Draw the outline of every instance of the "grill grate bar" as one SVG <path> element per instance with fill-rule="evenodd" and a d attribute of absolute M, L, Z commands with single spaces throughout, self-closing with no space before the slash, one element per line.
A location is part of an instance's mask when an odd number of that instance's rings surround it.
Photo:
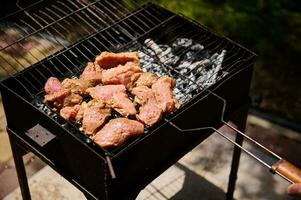
<path fill-rule="evenodd" d="M 64 75 L 57 67 L 57 66 L 53 64 L 53 67 L 62 75 L 60 76 L 64 76 Z M 53 75 L 53 74 L 52 70 L 51 70 L 43 64 L 43 67 L 49 72 Z M 46 38 L 43 34 L 39 33 L 39 36 L 44 39 L 46 40 L 49 38 Z M 52 43 L 49 44 L 53 47 L 51 48 L 54 48 L 55 50 L 56 46 Z M 31 29 L 35 29 L 30 25 L 28 23 L 28 27 L 30 27 Z M 43 45 L 41 45 L 44 49 L 44 50 L 48 49 Z M 22 19 L 21 22 L 25 23 Z M 56 61 L 57 59 L 60 63 L 60 59 L 59 61 L 56 57 Z M 52 63 L 52 60 L 49 61 Z M 20 28 L 23 26 L 19 26 Z M 16 25 L 18 26 L 17 22 Z M 42 49 L 41 52 L 43 52 Z M 47 57 L 46 54 L 45 57 Z M 62 63 L 61 63 L 62 65 L 64 64 Z"/>
<path fill-rule="evenodd" d="M 46 39 L 41 32 L 41 30 L 45 30 L 48 34 L 52 36 L 56 43 L 67 49 L 67 45 L 58 38 L 57 35 L 61 36 L 62 38 L 65 36 L 58 28 L 62 29 L 65 32 L 71 32 L 63 26 L 63 22 L 70 26 L 72 24 L 67 20 L 76 22 L 76 24 L 80 24 L 79 20 L 74 19 L 73 16 L 55 5 L 50 6 L 52 7 L 47 7 L 43 10 L 40 10 L 36 13 L 30 14 L 26 11 L 24 11 L 26 16 L 30 18 L 38 27 L 37 29 L 22 19 L 21 18 L 20 22 L 30 28 L 30 31 L 25 31 L 25 36 L 16 40 L 16 41 L 1 49 L 4 50 L 9 47 L 14 45 L 23 40 L 26 41 L 29 36 L 36 34 L 42 38 Z M 120 3 L 115 2 L 119 7 L 115 7 L 112 2 L 103 2 L 103 4 L 109 5 L 104 7 L 106 10 L 106 15 L 109 21 L 114 21 L 114 18 L 118 18 L 118 16 L 123 14 L 120 8 L 126 11 L 130 11 L 124 7 L 122 7 Z M 133 20 L 128 18 L 127 19 L 138 27 L 140 31 L 146 32 L 150 27 L 156 24 L 156 21 L 151 20 L 146 16 L 142 12 L 141 17 L 137 17 Z M 81 45 L 86 49 L 85 52 L 90 52 L 91 56 L 85 56 L 88 54 L 83 52 L 79 49 L 75 47 L 76 51 L 80 53 L 80 55 L 84 56 L 87 61 L 94 57 L 95 53 L 91 52 L 85 45 Z M 93 13 L 90 9 L 90 7 L 95 9 L 97 13 L 101 14 L 99 7 L 93 4 L 89 4 L 85 5 L 81 3 L 84 7 L 89 6 L 89 13 Z M 28 65 L 34 64 L 28 60 L 27 64 L 21 63 L 16 59 L 14 58 L 24 70 Z M 136 38 L 133 35 L 120 26 L 119 27 L 123 33 L 132 38 Z M 62 5 L 61 7 L 65 6 L 64 10 L 73 11 L 69 6 L 59 1 L 57 3 Z M 133 32 L 135 32 L 128 23 L 121 21 L 120 24 L 127 27 Z M 100 49 L 87 39 L 89 45 L 91 45 L 100 53 Z M 84 25 L 83 28 L 85 30 L 85 34 L 80 34 L 83 38 L 86 34 L 90 34 L 90 32 Z M 85 22 L 85 24 L 90 25 L 84 18 L 79 15 L 76 15 L 80 20 Z M 61 65 L 71 73 L 74 73 L 60 61 L 59 61 Z M 93 40 L 105 47 L 96 36 Z M 79 12 L 80 7 L 71 2 L 71 4 L 77 8 L 75 12 Z M 118 44 L 118 41 L 113 37 L 106 41 L 113 41 Z M 134 20 L 135 20 L 140 22 L 147 28 L 143 28 L 138 24 Z M 77 68 L 77 72 L 79 70 L 76 65 L 75 65 L 69 59 L 69 61 L 73 67 Z M 148 24 L 142 21 L 143 19 L 153 24 L 148 25 Z M 113 13 L 110 9 L 115 9 L 117 14 Z M 75 58 L 77 55 L 69 48 L 70 52 L 74 54 Z M 112 47 L 117 48 L 113 43 L 109 43 Z M 18 68 L 14 68 L 15 73 L 19 71 Z M 36 62 L 41 61 L 41 59 L 35 58 Z M 92 27 L 94 32 L 98 29 Z M 63 12 L 64 15 L 60 15 L 58 14 Z M 150 13 L 147 9 L 145 13 Z M 39 49 L 39 51 L 43 56 L 44 55 Z M 56 19 L 52 17 L 52 16 L 58 17 Z M 56 12 L 52 10 L 60 11 L 60 12 Z M 55 21 L 56 25 L 52 25 Z M 46 26 L 42 24 L 50 25 L 46 27 Z M 5 63 L 9 64 L 9 60 Z M 8 66 L 14 67 L 14 65 L 10 65 Z M 14 73 L 9 73 L 7 74 L 11 75 Z M 8 70 L 2 69 L 6 72 Z M 109 17 L 108 12 L 110 15 Z M 53 44 L 50 45 L 54 46 Z M 68 59 L 67 57 L 64 58 Z"/>
<path fill-rule="evenodd" d="M 235 56 L 236 60 L 235 63 L 231 63 L 227 64 L 224 68 L 228 68 L 232 65 L 238 62 L 246 61 L 246 59 L 240 59 L 245 56 L 245 52 L 238 48 L 234 50 L 234 45 L 233 45 L 229 43 L 224 44 L 224 42 L 218 41 L 217 39 L 205 46 L 204 49 L 198 50 L 197 53 L 199 53 L 202 51 L 209 51 L 210 53 L 214 52 L 218 52 L 221 47 L 226 47 L 227 49 L 229 56 L 226 56 L 224 60 L 223 59 L 223 63 L 225 63 L 230 60 L 232 60 Z M 186 37 L 193 38 L 198 37 L 198 39 L 194 42 L 201 44 L 210 38 L 206 36 L 206 39 L 203 40 L 204 36 L 200 35 L 200 37 L 198 33 L 193 34 L 195 35 L 190 36 L 190 32 L 186 32 L 186 34 L 182 35 L 178 35 L 172 39 L 167 42 L 167 44 L 169 44 L 173 43 L 176 39 L 181 37 L 186 38 Z M 182 57 L 192 45 L 189 46 L 184 49 L 173 55 L 176 56 Z M 169 61 L 172 61 L 173 57 L 164 60 L 166 61 L 162 63 L 165 64 L 169 63 Z M 201 58 L 194 57 L 192 60 L 192 63 L 197 61 L 197 60 Z M 157 37 L 153 40 L 158 41 L 162 38 L 158 37 Z M 162 60 L 163 55 L 162 57 L 158 57 L 158 60 Z M 194 68 L 190 71 L 186 72 L 186 74 L 187 74 L 193 70 L 194 70 Z M 239 56 L 238 53 L 242 52 L 243 54 Z M 145 44 L 148 46 L 149 42 Z M 252 57 L 251 55 L 248 59 Z M 173 68 L 173 69 L 177 71 L 177 70 Z M 177 72 L 180 73 L 180 71 Z"/>
<path fill-rule="evenodd" d="M 53 26 L 50 28 L 56 33 L 62 37 L 64 37 L 64 34 L 58 30 Z M 68 32 L 68 30 L 64 27 L 62 25 L 58 24 L 60 28 L 61 27 L 64 31 Z M 73 64 L 73 62 L 69 61 L 71 60 L 67 58 L 69 57 L 66 57 L 71 64 L 72 62 L 72 64 L 76 69 L 77 67 L 77 66 Z M 46 20 L 37 15 L 36 17 L 42 19 L 40 20 L 44 21 Z M 48 18 L 52 19 L 52 17 L 48 16 Z M 68 69 L 72 74 L 72 72 L 68 67 Z M 66 48 L 68 47 L 64 45 L 65 49 Z M 71 49 L 70 53 L 71 52 L 75 55 L 72 51 Z M 89 51 L 89 49 L 85 49 L 88 51 Z M 43 13 L 45 16 L 47 15 Z M 82 53 L 81 51 L 82 55 L 85 55 Z"/>
<path fill-rule="evenodd" d="M 73 15 L 74 14 L 86 9 L 87 7 L 95 4 L 99 1 L 101 0 L 97 0 L 96 2 L 91 3 L 88 5 L 84 6 L 84 7 L 72 12 L 65 16 L 57 20 L 50 23 L 49 23 L 41 28 L 27 35 L 20 38 L 6 46 L 0 49 L 1 50 L 7 49 L 9 47 L 15 44 L 19 43 L 26 38 L 27 38 L 34 35 L 34 34 L 38 34 L 37 33 L 42 31 L 48 28 L 49 27 L 53 26 L 57 23 Z"/>
<path fill-rule="evenodd" d="M 206 88 L 204 83 L 205 82 L 208 80 L 204 80 L 203 82 L 197 82 L 194 80 L 186 76 L 176 69 L 168 64 L 166 64 L 174 58 L 170 58 L 168 59 L 164 62 L 161 61 L 160 57 L 156 56 L 157 57 L 156 61 L 162 66 L 169 69 L 177 74 L 178 75 L 173 77 L 175 78 L 179 78 L 177 77 L 180 76 L 185 80 L 190 82 L 193 84 L 195 84 L 201 88 L 202 90 Z M 224 66 L 224 68 L 229 69 L 226 71 L 230 72 L 231 68 L 236 68 L 238 67 L 237 64 L 241 63 L 240 65 L 242 65 L 242 62 L 248 61 L 249 60 L 253 58 L 251 57 L 249 57 L 249 58 L 237 60 L 235 62 Z M 180 54 L 176 54 L 176 56 L 179 56 L 185 54 L 186 51 L 184 49 Z M 216 74 L 220 72 L 216 72 L 216 73 L 211 75 L 208 79 L 213 78 L 211 77 L 218 75 Z M 147 52 L 144 51 L 144 53 L 148 54 L 149 56 L 153 56 Z M 223 62 L 225 62 L 225 61 L 230 58 L 226 58 Z M 185 49 L 187 50 L 190 48 L 188 47 Z M 180 91 L 183 93 L 184 90 Z M 196 59 L 197 58 L 193 59 L 196 60 Z M 192 85 L 187 85 L 190 86 Z M 184 93 L 186 93 L 185 91 Z"/>
<path fill-rule="evenodd" d="M 80 54 L 84 56 L 88 61 L 89 59 L 84 53 L 79 50 L 81 49 L 76 48 L 76 50 L 80 52 Z M 71 17 L 72 18 L 68 18 L 70 19 L 76 24 L 81 25 L 79 21 L 77 21 Z M 63 13 L 67 14 L 64 12 L 64 11 L 59 8 L 55 6 L 52 6 Z M 86 32 L 86 34 L 89 34 L 89 30 L 87 30 L 85 26 L 82 26 L 82 27 Z M 53 14 L 59 17 L 60 17 L 62 16 L 58 15 L 58 13 L 53 12 Z M 85 46 L 83 47 L 93 55 L 94 54 L 90 52 L 89 48 L 86 48 Z M 67 28 L 62 27 L 65 31 L 69 32 L 71 32 L 65 29 Z M 93 42 L 92 44 L 91 42 L 90 44 L 94 46 Z M 62 33 L 60 33 L 58 34 L 62 35 Z"/>
<path fill-rule="evenodd" d="M 55 43 L 67 49 L 67 43 L 57 36 L 58 35 L 65 39 L 66 34 L 57 34 L 63 31 L 68 33 L 72 33 L 71 31 L 73 26 L 72 22 L 79 25 L 79 27 L 85 31 L 78 31 L 81 39 L 105 26 L 111 26 L 112 22 L 118 21 L 130 11 L 128 9 L 124 9 L 116 14 L 114 15 L 106 15 L 105 21 L 99 16 L 104 16 L 104 13 L 99 13 L 100 9 L 107 6 L 108 2 L 98 0 L 91 3 L 78 1 L 74 2 L 68 0 L 63 2 L 59 1 L 46 7 L 41 10 L 38 9 L 30 14 L 30 10 L 24 9 L 19 13 L 24 15 L 27 17 L 22 17 L 17 20 L 17 24 L 23 24 L 24 28 L 19 25 L 18 28 L 21 30 L 28 29 L 28 31 L 22 31 L 21 37 L 18 38 L 12 42 L 0 48 L 0 51 L 4 51 L 10 48 L 15 49 L 15 45 L 19 45 L 24 41 L 28 41 L 28 38 L 36 35 L 44 39 L 48 39 L 40 36 L 43 36 L 42 30 L 49 34 L 52 38 L 51 40 L 55 40 Z M 18 57 L 10 56 L 18 64 L 17 67 L 8 60 L 1 56 L 4 64 L 0 69 L 7 75 L 12 75 L 39 61 L 48 56 L 38 49 L 37 50 L 43 58 L 38 58 L 30 52 L 29 53 L 30 59 L 25 58 L 22 62 L 18 61 Z M 91 57 L 81 52 L 81 54 L 88 60 L 96 54 L 91 52 Z M 101 15 L 98 15 L 91 10 L 94 9 Z M 114 7 L 113 3 L 109 3 L 110 7 Z M 71 73 L 73 72 L 67 67 L 63 65 Z M 116 4 L 121 8 L 122 8 L 121 3 Z M 56 46 L 54 49 L 60 49 L 60 47 Z M 97 49 L 95 45 L 88 41 L 93 46 Z M 73 43 L 71 39 L 68 39 L 70 43 Z M 77 52 L 82 51 L 76 48 Z M 70 65 L 74 67 L 78 65 Z M 19 47 L 25 49 L 25 48 L 21 46 Z M 84 48 L 88 51 L 90 49 Z M 54 47 L 54 44 L 50 45 Z M 10 67 L 13 70 L 9 70 Z M 40 46 L 45 46 L 41 44 Z M 46 47 L 42 49 L 47 49 Z"/>
<path fill-rule="evenodd" d="M 106 22 L 100 17 L 93 12 L 90 7 L 88 8 L 87 9 L 87 10 L 90 14 L 103 23 L 103 25 L 107 25 L 105 26 L 111 25 Z M 75 1 L 77 2 L 83 6 L 86 4 L 81 4 L 83 3 L 78 0 Z M 123 14 L 124 13 L 121 13 L 121 17 Z M 97 8 L 96 6 L 95 8 Z"/>
<path fill-rule="evenodd" d="M 63 66 L 71 73 L 73 73 L 64 63 L 59 61 L 62 65 Z M 38 15 L 35 15 L 35 17 L 42 20 L 43 21 L 45 20 Z M 65 57 L 69 62 L 73 64 L 73 62 L 71 62 L 69 58 L 65 56 Z M 57 31 L 54 27 L 51 27 L 56 33 Z M 47 31 L 49 33 L 50 33 L 48 29 Z M 77 67 L 75 65 L 72 66 Z M 66 47 L 66 45 L 63 46 Z M 62 34 L 61 36 L 63 36 Z M 56 37 L 55 35 L 54 37 Z M 58 58 L 57 60 L 59 60 Z M 47 81 L 47 78 L 46 79 Z"/>
<path fill-rule="evenodd" d="M 51 58 L 55 57 L 58 61 L 58 55 L 63 55 L 70 63 L 73 66 L 78 67 L 72 62 L 71 62 L 69 58 L 65 56 L 64 52 L 71 51 L 74 47 L 80 54 L 81 55 L 83 56 L 87 59 L 84 61 L 88 61 L 92 59 L 87 56 L 85 56 L 87 54 L 85 54 L 78 48 L 76 47 L 80 46 L 83 47 L 89 51 L 89 47 L 88 49 L 84 44 L 83 41 L 86 41 L 91 44 L 90 40 L 98 41 L 100 43 L 99 39 L 95 36 L 101 36 L 101 39 L 110 43 L 111 47 L 112 45 L 114 49 L 123 48 L 123 47 L 128 45 L 134 41 L 131 40 L 125 44 L 122 44 L 116 40 L 114 40 L 116 43 L 120 45 L 119 47 L 115 45 L 111 42 L 114 37 L 108 33 L 106 38 L 102 33 L 102 35 L 98 34 L 102 32 L 106 32 L 109 30 L 117 32 L 117 31 L 114 26 L 110 28 L 104 29 L 100 31 L 97 34 L 99 35 L 94 34 L 94 35 L 84 39 L 85 40 L 81 41 L 80 42 L 73 45 L 71 45 L 58 53 L 52 56 L 51 56 L 45 60 L 43 60 L 43 64 L 46 61 L 51 60 Z M 152 28 L 152 29 L 146 31 L 144 34 L 140 35 L 140 37 L 139 38 L 144 36 L 146 34 L 161 25 L 157 25 L 157 26 Z M 64 63 L 60 63 L 73 75 L 76 74 L 69 69 Z M 100 51 L 101 50 L 94 45 L 93 46 L 100 52 Z M 171 20 L 171 18 L 168 18 L 168 19 L 162 22 L 163 23 L 166 21 Z M 102 47 L 106 47 L 102 42 L 101 45 Z M 91 51 L 90 54 L 94 57 L 95 53 L 94 55 Z M 73 54 L 77 55 L 74 51 Z M 44 83 L 46 81 L 40 81 Z M 119 26 L 115 25 L 118 27 L 121 27 Z M 134 39 L 137 40 L 138 38 Z"/>

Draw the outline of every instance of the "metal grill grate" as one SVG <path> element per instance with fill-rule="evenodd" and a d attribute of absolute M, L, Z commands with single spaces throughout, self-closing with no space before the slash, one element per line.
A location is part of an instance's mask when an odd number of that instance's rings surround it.
<path fill-rule="evenodd" d="M 30 6 L 23 8 L 17 3 L 20 10 L 12 15 L 9 15 L 0 19 L 0 24 L 1 28 L 0 35 L 0 76 L 3 77 L 8 75 L 12 75 L 39 61 L 61 49 L 66 48 L 71 44 L 92 34 L 99 30 L 112 25 L 114 23 L 131 12 L 129 5 L 123 5 L 119 2 L 115 1 L 106 1 L 96 0 L 87 1 L 81 0 L 56 0 L 50 4 L 42 0 Z M 36 47 L 29 50 L 24 44 L 30 43 L 31 41 Z M 23 55 L 18 55 L 21 51 Z"/>
<path fill-rule="evenodd" d="M 70 132 L 89 142 L 89 138 L 79 132 L 80 124 L 65 121 L 59 115 L 55 113 L 43 103 L 44 92 L 43 87 L 48 77 L 55 76 L 62 79 L 68 77 L 78 77 L 88 61 L 93 60 L 95 56 L 99 54 L 103 51 L 111 51 L 115 52 L 126 51 L 139 51 L 143 58 L 142 61 L 144 70 L 167 75 L 174 77 L 177 81 L 176 93 L 183 107 L 201 93 L 207 89 L 219 80 L 227 78 L 226 74 L 230 74 L 243 67 L 247 67 L 252 64 L 253 54 L 247 51 L 241 47 L 202 28 L 196 24 L 188 21 L 184 17 L 178 16 L 151 4 L 149 4 L 126 16 L 107 27 L 96 31 L 78 42 L 67 46 L 55 54 L 48 57 L 41 62 L 34 65 L 14 78 L 18 84 L 15 89 L 19 94 L 45 113 Z M 225 58 L 217 63 L 222 69 L 214 72 L 205 79 L 198 81 L 193 78 L 198 74 L 190 74 L 200 68 L 198 73 L 203 74 L 207 73 L 205 64 L 201 67 L 192 64 L 200 60 L 215 54 L 221 55 L 223 51 L 227 51 Z M 172 56 L 155 53 L 161 51 L 162 45 L 171 46 L 181 38 L 185 40 L 191 40 L 191 43 L 173 52 Z M 195 56 L 189 59 L 190 64 L 178 69 L 185 56 L 195 44 L 202 45 L 204 47 L 194 51 Z M 130 148 L 132 144 L 137 142 L 142 138 L 139 138 L 130 144 L 117 148 L 112 153 L 122 152 L 122 150 Z M 208 82 L 213 76 L 216 77 L 212 83 Z M 186 85 L 183 87 L 178 87 L 179 83 Z M 17 89 L 21 86 L 24 90 Z M 157 127 L 161 127 L 159 122 Z"/>

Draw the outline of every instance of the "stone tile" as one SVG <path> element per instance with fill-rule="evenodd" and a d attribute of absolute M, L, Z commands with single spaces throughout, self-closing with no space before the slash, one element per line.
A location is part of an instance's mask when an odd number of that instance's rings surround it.
<path fill-rule="evenodd" d="M 32 177 L 32 176 L 46 166 L 47 165 L 38 158 L 39 157 L 33 156 L 28 161 L 26 165 L 26 173 L 28 178 Z"/>
<path fill-rule="evenodd" d="M 0 163 L 0 175 L 5 169 L 5 165 Z"/>
<path fill-rule="evenodd" d="M 258 141 L 262 144 L 270 149 L 274 152 L 297 165 L 301 166 L 301 134 L 294 131 L 289 130 L 261 119 L 257 119 L 251 115 L 249 118 L 249 123 L 246 130 L 247 134 L 257 141 Z"/>
<path fill-rule="evenodd" d="M 24 154 L 23 159 L 24 165 L 26 165 L 32 161 L 32 158 L 33 160 L 35 156 L 33 155 L 35 154 L 29 153 L 25 155 Z M 9 161 L 7 165 L 10 167 L 15 167 L 15 163 L 13 157 L 9 160 Z"/>
<path fill-rule="evenodd" d="M 18 187 L 18 181 L 15 169 L 13 168 L 8 168 L 1 172 L 0 177 L 0 199 L 1 199 L 5 196 L 11 192 L 16 188 Z"/>
<path fill-rule="evenodd" d="M 15 170 L 15 166 L 13 158 L 11 158 L 7 165 L 1 165 L 0 163 L 0 199 L 5 196 L 18 187 L 17 175 Z M 45 166 L 45 165 L 41 160 L 37 158 L 31 153 L 24 155 L 23 160 L 25 165 L 27 177 L 29 178 L 31 177 Z"/>
<path fill-rule="evenodd" d="M 6 131 L 6 120 L 4 110 L 2 103 L 2 101 L 0 98 L 0 131 L 3 132 L 1 131 Z"/>
<path fill-rule="evenodd" d="M 7 133 L 2 131 L 1 133 L 0 131 L 0 163 L 2 163 L 2 164 L 7 162 L 12 158 L 12 154 L 9 140 L 8 135 Z"/>
<path fill-rule="evenodd" d="M 40 199 L 45 200 L 86 200 L 83 194 L 67 181 L 56 173 L 56 172 L 47 166 L 38 172 L 30 179 L 29 183 L 32 199 L 36 200 Z M 12 193 L 5 197 L 3 200 L 22 200 L 21 194 L 19 188 Z"/>

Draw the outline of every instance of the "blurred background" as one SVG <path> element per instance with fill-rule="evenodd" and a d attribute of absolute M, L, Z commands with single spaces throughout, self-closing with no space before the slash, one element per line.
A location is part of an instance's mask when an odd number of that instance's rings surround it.
<path fill-rule="evenodd" d="M 243 1 L 235 0 L 174 0 L 170 1 L 166 0 L 153 0 L 153 1 L 174 12 L 181 13 L 187 16 L 245 46 L 258 54 L 253 80 L 251 94 L 253 101 L 253 106 L 267 113 L 288 119 L 291 122 L 301 123 L 301 68 L 300 64 L 301 46 L 301 1 L 281 0 L 247 0 Z M 126 2 L 142 4 L 146 2 L 145 0 L 128 0 Z"/>

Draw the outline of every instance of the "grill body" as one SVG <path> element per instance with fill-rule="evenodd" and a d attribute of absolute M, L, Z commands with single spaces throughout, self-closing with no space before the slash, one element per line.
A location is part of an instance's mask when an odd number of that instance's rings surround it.
<path fill-rule="evenodd" d="M 143 49 L 143 41 L 147 38 L 156 38 L 160 33 L 160 42 L 167 42 L 172 38 L 177 37 L 178 31 L 200 33 L 196 35 L 186 35 L 197 39 L 205 35 L 208 39 L 203 42 L 213 50 L 211 51 L 227 47 L 219 44 L 226 44 L 231 48 L 240 49 L 226 62 L 233 63 L 228 67 L 229 74 L 210 87 L 201 91 L 181 107 L 177 112 L 163 120 L 142 137 L 112 152 L 108 152 L 91 143 L 76 127 L 69 123 L 63 122 L 56 117 L 50 117 L 32 104 L 43 96 L 43 86 L 49 76 L 66 77 L 80 73 L 84 63 L 99 53 L 88 40 L 83 40 L 30 67 L 14 76 L 2 81 L 0 87 L 7 120 L 8 128 L 17 134 L 20 140 L 24 140 L 52 163 L 54 168 L 83 187 L 96 197 L 100 199 L 126 199 L 136 194 L 156 177 L 210 135 L 210 131 L 183 133 L 168 123 L 169 120 L 183 128 L 204 127 L 211 126 L 219 128 L 223 103 L 211 93 L 213 92 L 224 98 L 227 102 L 225 117 L 229 116 L 234 112 L 247 100 L 253 69 L 254 55 L 226 38 L 219 36 L 181 16 L 176 15 L 155 5 L 149 4 L 106 29 L 101 30 L 90 39 L 97 38 L 102 42 L 101 50 L 120 51 L 131 49 Z M 147 32 L 139 32 L 140 28 L 131 22 L 145 12 L 152 12 L 161 22 Z M 26 134 L 33 127 L 39 124 L 56 137 L 44 145 L 40 145 Z M 117 178 L 110 179 L 106 156 L 110 156 Z M 58 60 L 70 66 L 70 61 L 80 67 L 61 68 L 60 72 L 51 65 L 61 65 Z M 114 44 L 104 39 L 108 35 L 113 35 L 118 44 Z M 92 52 L 85 57 L 81 56 L 80 52 L 88 49 Z M 182 24 L 173 31 L 169 31 L 175 23 Z M 42 79 L 42 83 L 34 82 Z"/>

